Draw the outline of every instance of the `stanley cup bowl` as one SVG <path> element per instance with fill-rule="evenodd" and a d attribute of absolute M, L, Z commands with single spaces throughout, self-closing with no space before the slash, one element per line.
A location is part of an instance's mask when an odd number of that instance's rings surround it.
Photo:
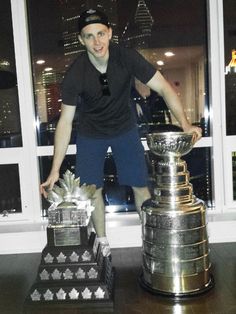
<path fill-rule="evenodd" d="M 147 134 L 147 143 L 150 150 L 155 154 L 161 157 L 174 157 L 179 158 L 184 155 L 188 154 L 192 149 L 194 145 L 195 141 L 195 138 L 194 133 L 178 132 L 162 132 L 160 133 L 153 133 Z"/>

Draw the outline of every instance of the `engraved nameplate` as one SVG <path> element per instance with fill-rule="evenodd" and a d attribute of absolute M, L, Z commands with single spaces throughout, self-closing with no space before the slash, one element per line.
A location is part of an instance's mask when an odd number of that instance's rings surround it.
<path fill-rule="evenodd" d="M 55 246 L 62 246 L 75 245 L 79 245 L 81 244 L 80 229 L 77 227 L 71 227 L 69 228 L 55 228 L 54 231 L 54 242 Z"/>

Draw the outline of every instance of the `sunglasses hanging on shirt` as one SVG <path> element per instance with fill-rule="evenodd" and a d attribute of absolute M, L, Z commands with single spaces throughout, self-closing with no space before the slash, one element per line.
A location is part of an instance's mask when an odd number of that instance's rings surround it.
<path fill-rule="evenodd" d="M 99 80 L 102 86 L 102 90 L 103 96 L 109 96 L 111 95 L 109 87 L 108 82 L 107 74 L 106 73 L 102 73 L 99 77 Z"/>

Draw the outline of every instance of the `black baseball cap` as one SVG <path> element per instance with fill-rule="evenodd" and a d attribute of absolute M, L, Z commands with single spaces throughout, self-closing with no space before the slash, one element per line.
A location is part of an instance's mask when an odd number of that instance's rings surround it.
<path fill-rule="evenodd" d="M 82 29 L 86 26 L 90 24 L 99 23 L 107 26 L 108 28 L 110 25 L 108 19 L 108 17 L 102 12 L 96 9 L 88 9 L 81 14 L 78 21 L 78 27 L 79 33 L 80 33 Z"/>

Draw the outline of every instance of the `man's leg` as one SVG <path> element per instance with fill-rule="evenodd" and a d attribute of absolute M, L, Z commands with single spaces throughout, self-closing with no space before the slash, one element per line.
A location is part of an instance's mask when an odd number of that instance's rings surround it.
<path fill-rule="evenodd" d="M 141 209 L 143 202 L 151 198 L 151 195 L 148 188 L 146 187 L 132 187 L 134 194 L 134 196 L 136 208 L 141 220 Z"/>
<path fill-rule="evenodd" d="M 80 183 L 89 185 L 94 184 L 96 185 L 97 189 L 94 195 L 94 204 L 95 208 L 92 214 L 92 218 L 94 226 L 96 232 L 98 237 L 102 237 L 105 236 L 105 212 L 103 198 L 102 194 L 103 178 L 103 174 L 104 162 L 107 150 L 107 144 L 102 140 L 90 138 L 82 136 L 77 136 L 77 144 L 76 167 L 76 177 L 80 177 Z"/>
<path fill-rule="evenodd" d="M 103 255 L 106 256 L 110 254 L 110 250 L 107 238 L 106 239 L 105 216 L 105 209 L 102 192 L 103 180 L 103 176 L 104 162 L 108 147 L 107 143 L 103 140 L 95 139 L 88 138 L 83 136 L 77 136 L 77 148 L 76 171 L 76 176 L 81 178 L 80 179 L 81 184 L 94 184 L 98 187 L 94 195 L 94 200 L 93 204 L 95 208 L 92 213 L 92 223 L 97 235 L 96 242 L 96 246 L 101 244 Z"/>
<path fill-rule="evenodd" d="M 92 213 L 92 218 L 93 226 L 96 232 L 97 237 L 95 242 L 95 246 L 97 249 L 98 245 L 100 245 L 103 256 L 109 256 L 111 253 L 109 244 L 108 240 L 106 236 L 105 212 L 105 207 L 103 199 L 102 190 L 102 188 L 100 188 L 96 190 L 94 197 L 95 197 L 94 202 L 95 209 Z"/>
<path fill-rule="evenodd" d="M 125 185 L 131 186 L 133 190 L 137 212 L 138 212 L 141 217 L 141 207 L 144 201 L 151 198 L 149 190 L 147 186 L 148 180 L 148 174 L 145 156 L 144 148 L 140 140 L 140 137 L 136 128 L 132 130 L 115 139 L 112 144 L 112 149 L 117 169 L 119 183 Z"/>
<path fill-rule="evenodd" d="M 98 188 L 100 189 L 97 189 L 94 195 L 94 204 L 95 208 L 93 212 L 92 213 L 92 217 L 93 223 L 96 233 L 98 237 L 104 237 L 106 236 L 105 223 L 105 207 L 102 194 L 102 188 Z"/>

